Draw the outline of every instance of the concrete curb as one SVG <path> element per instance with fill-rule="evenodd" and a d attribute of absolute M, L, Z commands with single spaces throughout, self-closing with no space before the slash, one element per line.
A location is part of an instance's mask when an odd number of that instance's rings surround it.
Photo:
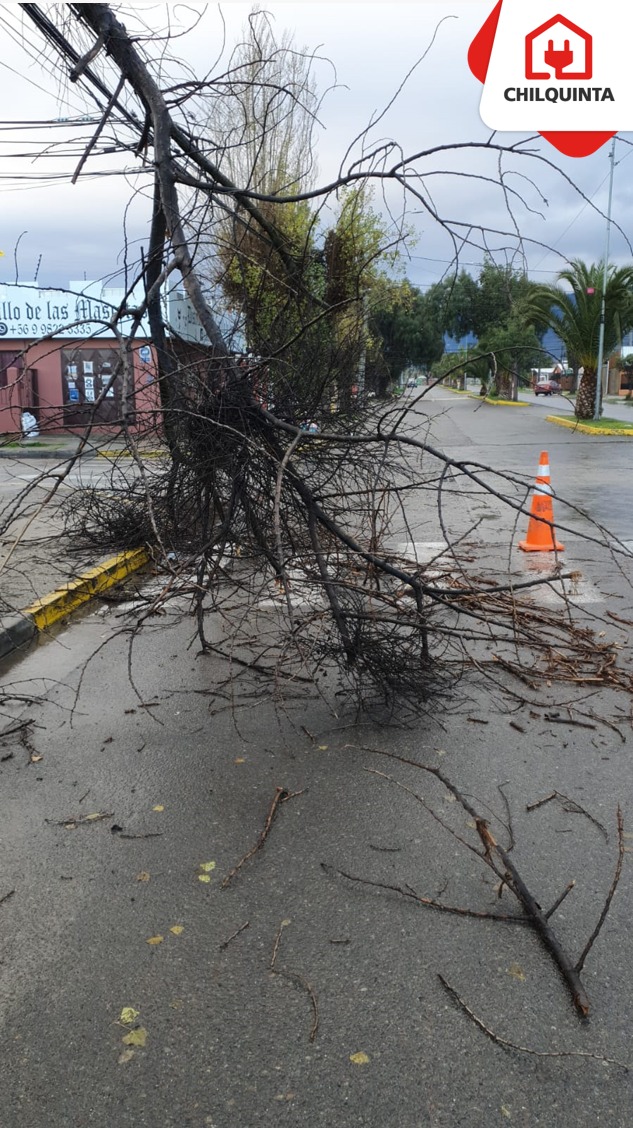
<path fill-rule="evenodd" d="M 562 427 L 580 432 L 584 434 L 595 435 L 620 436 L 633 436 L 633 427 L 615 429 L 607 426 L 591 427 L 574 420 L 569 420 L 554 416 L 547 416 L 546 421 Z"/>
<path fill-rule="evenodd" d="M 0 629 L 0 659 L 26 648 L 36 636 L 102 592 L 112 587 L 148 563 L 150 558 L 146 548 L 125 551 L 108 559 L 67 584 L 31 604 L 20 613 L 8 619 Z"/>
<path fill-rule="evenodd" d="M 30 618 L 20 615 L 13 615 L 5 620 L 0 630 L 0 660 L 14 653 L 27 648 L 37 633 L 37 628 Z"/>

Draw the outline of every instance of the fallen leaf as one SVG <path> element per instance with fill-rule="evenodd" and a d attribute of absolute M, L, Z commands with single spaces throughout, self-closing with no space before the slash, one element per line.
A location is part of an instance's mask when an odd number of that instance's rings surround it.
<path fill-rule="evenodd" d="M 175 925 L 170 927 L 169 931 L 173 934 L 177 936 L 181 935 L 184 930 L 184 926 L 180 925 Z"/>
<path fill-rule="evenodd" d="M 82 817 L 80 821 L 88 822 L 95 821 L 109 817 L 109 815 L 99 812 L 93 812 Z"/>
<path fill-rule="evenodd" d="M 164 805 L 160 804 L 156 804 L 158 805 L 153 806 L 152 810 L 156 812 L 160 812 L 164 811 Z"/>
<path fill-rule="evenodd" d="M 124 1007 L 121 1012 L 119 1020 L 123 1025 L 131 1025 L 139 1015 L 138 1011 L 131 1007 Z"/>
<path fill-rule="evenodd" d="M 142 871 L 136 876 L 136 880 L 140 882 L 150 882 L 150 875 L 147 871 Z"/>
<path fill-rule="evenodd" d="M 509 1109 L 504 1105 L 502 1105 L 501 1108 L 501 1112 L 503 1116 L 507 1118 L 511 1118 L 511 1113 Z"/>
<path fill-rule="evenodd" d="M 130 1032 L 122 1038 L 122 1042 L 127 1045 L 143 1047 L 146 1045 L 147 1035 L 146 1029 L 142 1027 L 138 1027 Z"/>
<path fill-rule="evenodd" d="M 370 1060 L 368 1056 L 365 1052 L 358 1052 L 351 1055 L 349 1060 L 353 1063 L 357 1065 L 361 1065 L 368 1064 Z"/>
<path fill-rule="evenodd" d="M 203 883 L 209 883 L 211 882 L 211 878 L 208 874 L 204 873 L 200 873 L 199 875 L 198 873 L 198 880 Z"/>
<path fill-rule="evenodd" d="M 130 1061 L 134 1057 L 135 1053 L 134 1049 L 129 1049 L 123 1050 L 118 1059 L 118 1064 L 124 1064 Z"/>
<path fill-rule="evenodd" d="M 169 1004 L 172 1009 L 181 1009 L 183 1005 L 183 1000 L 179 998 L 174 998 L 176 999 L 171 1000 Z"/>
<path fill-rule="evenodd" d="M 516 979 L 523 982 L 526 978 L 525 974 L 522 969 L 518 964 L 514 963 L 508 968 L 508 973 Z"/>
<path fill-rule="evenodd" d="M 216 861 L 201 862 L 199 867 L 202 872 L 207 873 L 213 871 L 216 867 Z"/>
<path fill-rule="evenodd" d="M 146 943 L 151 946 L 155 946 L 163 942 L 164 937 L 161 935 L 157 935 L 146 939 Z"/>
<path fill-rule="evenodd" d="M 241 757 L 239 757 L 234 760 L 235 765 L 236 764 L 241 764 L 245 762 L 245 758 Z"/>
<path fill-rule="evenodd" d="M 328 749 L 328 745 L 326 744 L 321 744 L 323 745 L 319 745 L 318 748 L 320 750 L 326 750 Z"/>
<path fill-rule="evenodd" d="M 31 754 L 30 758 L 30 762 L 33 763 L 37 763 L 42 761 L 43 759 L 43 755 L 41 754 Z"/>

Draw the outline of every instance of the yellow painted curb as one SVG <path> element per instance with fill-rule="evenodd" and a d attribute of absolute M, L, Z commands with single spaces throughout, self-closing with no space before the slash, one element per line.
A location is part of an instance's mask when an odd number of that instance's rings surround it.
<path fill-rule="evenodd" d="M 76 580 L 40 599 L 22 611 L 22 615 L 30 617 L 39 631 L 44 630 L 60 619 L 65 617 L 77 608 L 101 592 L 110 588 L 149 562 L 149 555 L 146 549 L 141 548 L 120 553 L 84 573 Z"/>
<path fill-rule="evenodd" d="M 617 429 L 606 427 L 590 427 L 582 423 L 553 416 L 547 416 L 546 421 L 550 422 L 563 427 L 591 435 L 626 436 L 633 436 L 633 428 L 625 428 Z"/>
<path fill-rule="evenodd" d="M 503 399 L 493 399 L 483 396 L 476 395 L 473 393 L 466 393 L 472 398 L 480 402 L 484 402 L 492 406 L 528 407 L 532 405 L 525 401 L 510 401 Z"/>

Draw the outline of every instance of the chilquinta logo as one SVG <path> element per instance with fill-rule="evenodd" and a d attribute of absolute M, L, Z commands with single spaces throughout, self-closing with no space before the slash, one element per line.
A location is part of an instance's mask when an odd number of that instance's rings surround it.
<path fill-rule="evenodd" d="M 554 77 L 558 80 L 583 79 L 592 79 L 593 37 L 563 16 L 556 15 L 529 33 L 525 40 L 526 60 L 525 75 L 528 80 L 549 79 Z M 573 71 L 567 70 L 573 64 L 580 68 Z"/>
<path fill-rule="evenodd" d="M 633 5 L 618 5 L 615 0 L 601 0 L 599 11 L 594 0 L 564 1 L 572 20 L 549 0 L 499 0 L 469 48 L 468 61 L 472 72 L 484 85 L 479 113 L 487 126 L 496 131 L 536 131 L 567 156 L 585 156 L 597 150 L 618 130 L 633 130 L 633 103 L 627 83 L 625 45 L 633 41 Z"/>

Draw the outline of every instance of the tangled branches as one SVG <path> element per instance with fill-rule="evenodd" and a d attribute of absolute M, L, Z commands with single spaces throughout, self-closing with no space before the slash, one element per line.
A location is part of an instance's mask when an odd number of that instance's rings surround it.
<path fill-rule="evenodd" d="M 203 650 L 215 648 L 215 623 L 222 622 L 231 639 L 230 652 L 243 662 L 253 658 L 253 632 L 257 664 L 265 653 L 268 672 L 338 680 L 360 707 L 414 708 L 449 691 L 467 668 L 482 671 L 491 684 L 521 684 L 534 692 L 553 679 L 584 693 L 587 686 L 605 685 L 631 692 L 631 675 L 618 664 L 614 641 L 599 638 L 595 627 L 572 613 L 574 577 L 554 561 L 546 574 L 526 581 L 496 561 L 485 560 L 473 539 L 472 508 L 483 501 L 512 516 L 526 512 L 527 484 L 515 476 L 498 472 L 493 482 L 489 467 L 457 466 L 401 421 L 399 411 L 367 407 L 354 418 L 335 413 L 326 429 L 312 434 L 262 406 L 253 373 L 236 367 L 214 392 L 206 381 L 177 421 L 180 439 L 176 455 L 130 461 L 118 489 L 76 491 L 67 507 L 67 527 L 75 542 L 130 548 L 145 544 L 172 575 L 157 601 L 187 592 Z M 416 559 L 415 527 L 426 527 L 426 539 L 438 545 L 430 559 Z M 539 598 L 543 588 L 555 600 L 550 607 Z"/>

